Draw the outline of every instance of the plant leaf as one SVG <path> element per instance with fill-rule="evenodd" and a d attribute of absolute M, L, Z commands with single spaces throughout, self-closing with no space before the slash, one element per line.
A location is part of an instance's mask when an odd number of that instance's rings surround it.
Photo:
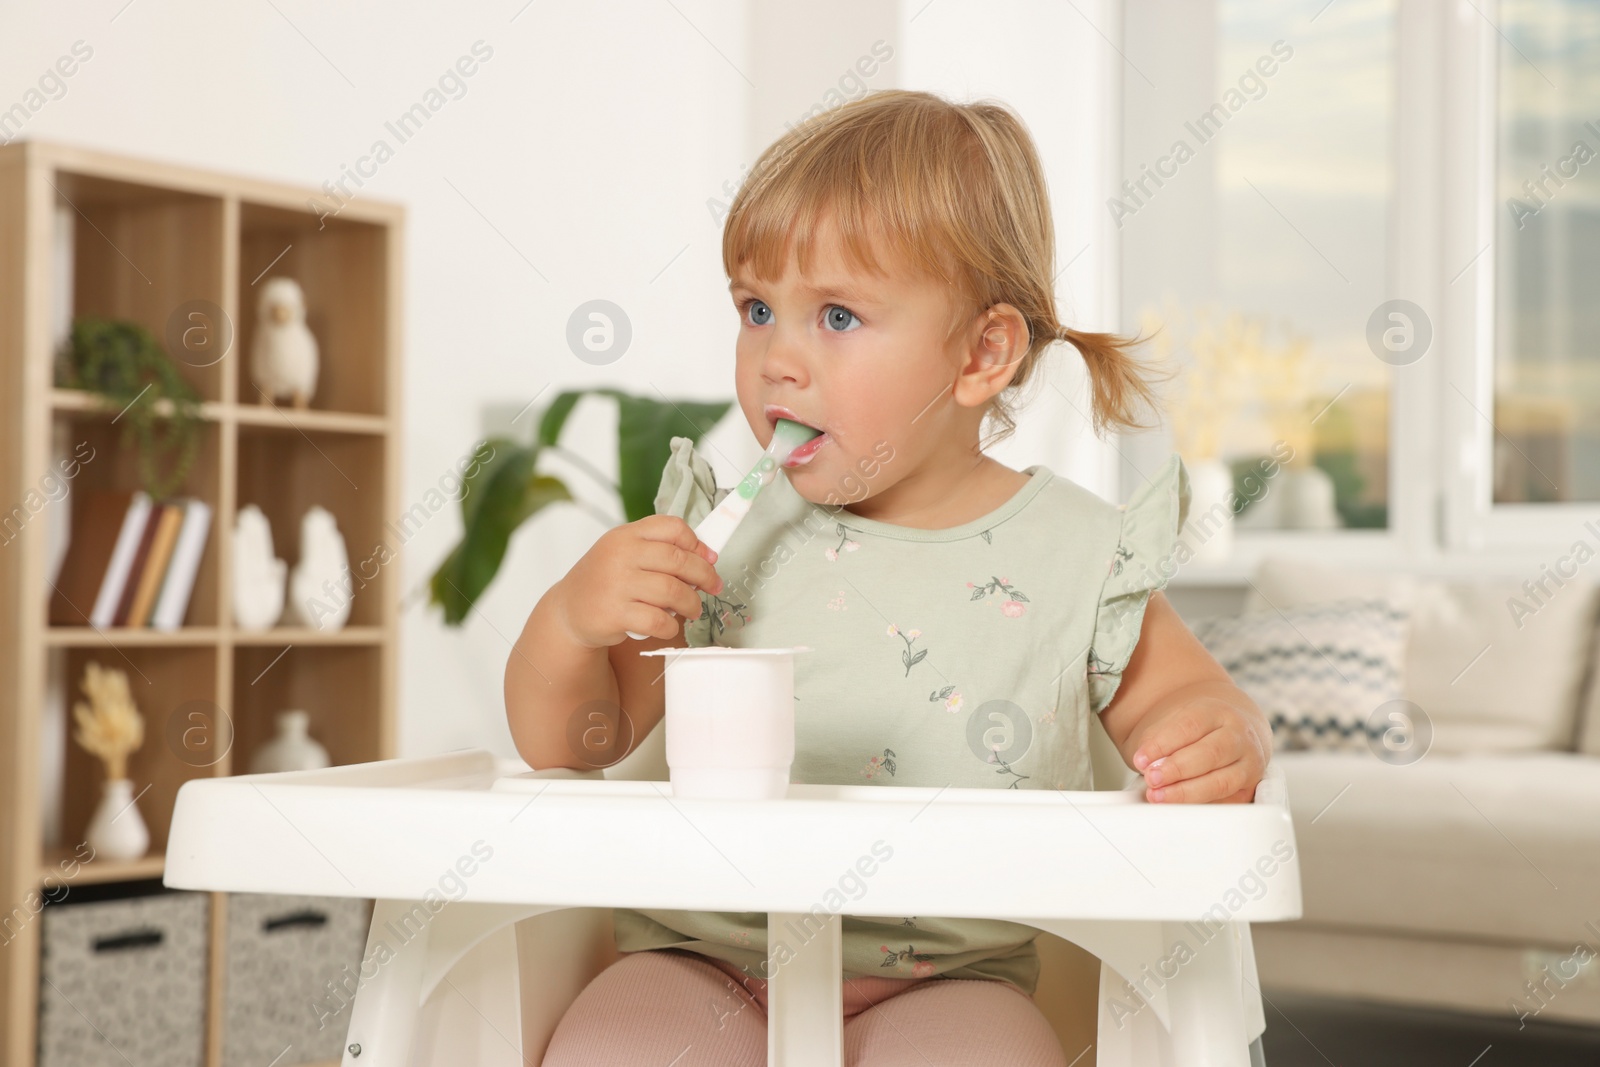
<path fill-rule="evenodd" d="M 458 626 L 497 573 L 512 534 L 527 519 L 551 503 L 573 499 L 559 478 L 534 473 L 533 468 L 540 448 L 501 439 L 493 456 L 473 478 L 473 489 L 462 498 L 463 515 L 466 525 L 462 541 L 437 569 L 430 583 L 431 600 L 444 608 L 445 622 Z"/>
<path fill-rule="evenodd" d="M 540 445 L 553 445 L 557 443 L 561 432 L 567 419 L 583 394 L 594 390 L 572 390 L 559 393 L 545 410 L 539 425 L 537 440 Z"/>
<path fill-rule="evenodd" d="M 460 505 L 464 529 L 470 529 L 475 521 L 480 507 L 488 496 L 487 489 L 492 484 L 497 473 L 521 452 L 530 451 L 529 447 L 507 437 L 496 437 L 480 441 L 474 450 L 472 463 L 464 474 Z M 531 451 L 536 454 L 538 450 L 536 445 Z"/>
<path fill-rule="evenodd" d="M 429 581 L 429 602 L 443 607 L 445 622 L 449 625 L 459 625 L 472 604 L 459 590 L 458 578 L 461 555 L 465 541 L 457 544 L 435 570 Z"/>

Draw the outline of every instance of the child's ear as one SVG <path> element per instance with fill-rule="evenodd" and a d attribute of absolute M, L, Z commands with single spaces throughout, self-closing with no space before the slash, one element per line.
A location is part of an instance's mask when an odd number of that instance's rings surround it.
<path fill-rule="evenodd" d="M 954 384 L 954 400 L 966 406 L 977 406 L 986 403 L 1010 384 L 1028 351 L 1030 338 L 1026 320 L 1014 306 L 1002 303 L 989 307 L 977 317 L 968 334 L 961 370 Z"/>

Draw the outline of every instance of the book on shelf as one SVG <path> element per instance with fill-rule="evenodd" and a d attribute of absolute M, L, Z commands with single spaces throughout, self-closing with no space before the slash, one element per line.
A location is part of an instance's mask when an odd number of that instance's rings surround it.
<path fill-rule="evenodd" d="M 209 531 L 212 511 L 208 504 L 198 498 L 184 501 L 184 512 L 182 523 L 150 622 L 155 629 L 166 631 L 178 629 L 185 617 Z"/>
<path fill-rule="evenodd" d="M 110 626 L 126 626 L 138 589 L 162 513 L 161 504 L 152 501 L 137 542 L 129 572 L 116 605 Z"/>
<path fill-rule="evenodd" d="M 150 498 L 142 491 L 88 490 L 74 493 L 70 536 L 66 555 L 53 590 L 48 616 L 51 624 L 70 626 L 109 626 L 127 582 L 151 506 Z"/>
<path fill-rule="evenodd" d="M 155 531 L 150 541 L 150 548 L 143 564 L 133 599 L 129 608 L 126 625 L 137 628 L 146 626 L 167 569 L 183 518 L 184 509 L 181 504 L 168 502 L 160 505 L 160 515 L 152 520 Z"/>
<path fill-rule="evenodd" d="M 48 614 L 51 625 L 104 627 L 127 626 L 177 630 L 185 617 L 208 536 L 212 510 L 206 502 L 189 498 L 155 503 L 142 491 L 93 490 L 83 493 L 73 509 L 71 538 Z"/>

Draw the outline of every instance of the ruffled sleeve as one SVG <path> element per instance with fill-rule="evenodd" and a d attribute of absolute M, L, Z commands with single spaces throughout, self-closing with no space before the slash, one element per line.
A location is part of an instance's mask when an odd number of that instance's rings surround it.
<path fill-rule="evenodd" d="M 664 468 L 654 503 L 655 513 L 673 515 L 684 519 L 691 527 L 696 526 L 716 505 L 729 490 L 716 488 L 714 474 L 709 462 L 695 452 L 693 439 L 686 437 L 671 437 L 670 442 L 670 457 Z M 701 591 L 699 595 L 705 608 L 698 619 L 685 621 L 684 628 L 686 645 L 692 648 L 703 647 L 711 643 L 709 594 Z"/>
<path fill-rule="evenodd" d="M 1107 563 L 1107 572 L 1099 600 L 1094 633 L 1088 658 L 1088 688 L 1092 710 L 1100 712 L 1110 703 L 1139 638 L 1145 609 L 1151 593 L 1164 587 L 1177 566 L 1174 549 L 1178 533 L 1187 517 L 1191 494 L 1187 470 L 1178 453 L 1173 453 L 1160 472 L 1137 490 L 1123 508 L 1118 542 Z"/>
<path fill-rule="evenodd" d="M 686 437 L 671 437 L 670 442 L 670 457 L 664 468 L 654 502 L 655 514 L 669 514 L 682 518 L 693 528 L 717 505 L 728 490 L 717 490 L 713 472 L 709 462 L 695 452 L 693 439 Z"/>

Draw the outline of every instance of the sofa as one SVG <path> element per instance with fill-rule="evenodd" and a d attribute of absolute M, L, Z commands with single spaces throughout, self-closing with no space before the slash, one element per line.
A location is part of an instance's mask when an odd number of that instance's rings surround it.
<path fill-rule="evenodd" d="M 1333 567 L 1308 559 L 1280 555 L 1263 558 L 1247 584 L 1241 615 L 1292 619 L 1314 606 L 1361 597 L 1394 605 L 1407 617 L 1398 675 L 1403 697 L 1422 722 L 1423 744 L 1403 759 L 1388 758 L 1379 745 L 1339 740 L 1273 753 L 1285 773 L 1300 855 L 1304 908 L 1302 920 L 1253 928 L 1258 969 L 1266 996 L 1278 990 L 1539 1020 L 1600 1025 L 1600 685 L 1595 676 L 1600 589 L 1576 567 L 1517 576 L 1406 573 Z"/>

